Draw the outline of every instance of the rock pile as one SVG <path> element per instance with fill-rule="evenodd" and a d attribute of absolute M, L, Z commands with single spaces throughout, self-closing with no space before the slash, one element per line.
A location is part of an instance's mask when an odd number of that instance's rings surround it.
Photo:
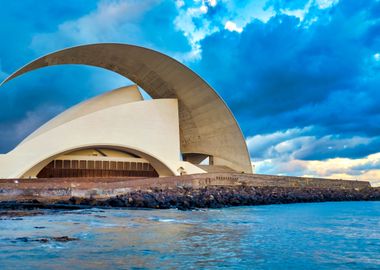
<path fill-rule="evenodd" d="M 195 189 L 188 187 L 180 187 L 173 189 L 156 189 L 134 191 L 127 194 L 100 201 L 95 199 L 71 198 L 68 203 L 76 205 L 82 205 L 108 207 L 125 207 L 162 209 L 175 208 L 182 210 L 188 210 L 198 208 L 217 208 L 233 206 L 254 205 L 277 204 L 312 202 L 339 201 L 357 201 L 380 200 L 380 189 L 371 188 L 358 190 L 352 189 L 329 189 L 307 188 L 271 187 L 252 187 L 242 186 L 240 187 L 210 187 L 199 189 Z"/>
<path fill-rule="evenodd" d="M 380 200 L 380 188 L 348 189 L 310 188 L 282 187 L 270 187 L 232 186 L 234 187 L 222 186 L 218 187 L 214 186 L 197 189 L 189 187 L 166 188 L 168 189 L 156 188 L 133 191 L 129 193 L 106 199 L 85 198 L 73 197 L 68 200 L 63 200 L 46 203 L 40 202 L 36 200 L 28 201 L 24 201 L 0 202 L 0 208 L 14 211 L 18 209 L 23 209 L 28 210 L 41 208 L 48 209 L 79 209 L 93 207 L 146 208 L 161 209 L 176 208 L 182 210 L 189 210 L 199 208 L 217 208 L 233 206 L 255 205 L 278 204 L 314 202 L 339 201 L 369 201 Z"/>

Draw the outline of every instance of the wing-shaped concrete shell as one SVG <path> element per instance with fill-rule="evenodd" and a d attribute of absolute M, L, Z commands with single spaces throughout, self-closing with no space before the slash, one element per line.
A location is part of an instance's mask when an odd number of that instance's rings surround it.
<path fill-rule="evenodd" d="M 10 76 L 4 82 L 8 81 L 29 71 L 48 66 L 67 64 L 81 64 L 105 68 L 126 77 L 141 87 L 155 99 L 164 98 L 178 98 L 179 105 L 180 145 L 182 154 L 193 153 L 204 154 L 213 156 L 214 164 L 227 166 L 237 171 L 251 173 L 252 167 L 244 138 L 238 125 L 230 110 L 214 90 L 201 78 L 187 67 L 175 60 L 161 53 L 141 47 L 124 44 L 105 43 L 107 44 L 98 44 L 86 45 L 65 49 L 42 57 L 25 66 Z"/>
<path fill-rule="evenodd" d="M 45 128 L 37 135 L 25 141 L 6 155 L 0 155 L 0 178 L 24 178 L 35 177 L 42 168 L 57 157 L 78 150 L 90 148 L 106 148 L 127 151 L 143 158 L 151 163 L 160 176 L 178 175 L 177 169 L 182 166 L 190 173 L 200 173 L 205 172 L 190 163 L 179 160 L 180 151 L 178 119 L 178 104 L 176 99 L 157 99 L 151 100 L 139 101 L 107 107 L 76 117 L 69 121 L 62 121 L 61 125 L 49 128 Z M 51 121 L 50 124 L 67 119 L 67 113 L 63 113 Z M 83 104 L 79 106 L 86 110 L 90 104 Z"/>
<path fill-rule="evenodd" d="M 65 111 L 58 116 L 49 121 L 26 138 L 23 140 L 22 144 L 48 131 L 75 119 L 100 110 L 115 106 L 143 100 L 142 96 L 136 85 L 131 86 L 123 87 L 113 90 L 85 101 Z"/>

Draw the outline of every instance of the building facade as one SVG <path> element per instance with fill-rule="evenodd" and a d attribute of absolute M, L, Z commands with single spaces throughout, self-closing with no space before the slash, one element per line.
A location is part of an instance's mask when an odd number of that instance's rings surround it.
<path fill-rule="evenodd" d="M 78 64 L 100 67 L 116 72 L 128 78 L 136 84 L 111 91 L 75 106 L 62 113 L 35 131 L 9 153 L 0 155 L 0 178 L 99 177 L 156 177 L 222 171 L 231 171 L 252 173 L 252 167 L 244 138 L 236 121 L 228 107 L 213 89 L 201 78 L 188 68 L 170 57 L 150 49 L 124 44 L 109 44 L 85 45 L 62 50 L 42 57 L 25 66 L 13 74 L 2 83 L 7 82 L 27 72 L 40 68 L 53 65 Z M 143 100 L 139 87 L 145 90 L 153 99 Z"/>

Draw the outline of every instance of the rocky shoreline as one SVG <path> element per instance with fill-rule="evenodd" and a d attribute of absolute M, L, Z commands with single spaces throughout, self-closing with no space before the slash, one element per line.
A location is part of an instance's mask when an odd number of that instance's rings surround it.
<path fill-rule="evenodd" d="M 139 208 L 162 209 L 176 208 L 180 210 L 189 210 L 201 208 L 218 208 L 236 206 L 261 205 L 335 201 L 371 201 L 380 200 L 380 188 L 352 189 L 305 188 L 287 187 L 263 187 L 241 186 L 227 187 L 229 186 L 222 186 L 220 187 L 210 187 L 200 188 L 182 187 L 162 189 L 163 188 L 155 188 L 132 191 L 126 194 L 106 199 L 86 198 L 72 197 L 67 200 L 57 200 L 48 202 L 36 199 L 30 200 L 24 200 L 6 201 L 0 202 L 1 215 L 5 215 L 11 211 L 15 211 L 43 209 L 60 209 L 69 210 L 96 207 L 107 208 L 111 207 L 126 208 Z"/>

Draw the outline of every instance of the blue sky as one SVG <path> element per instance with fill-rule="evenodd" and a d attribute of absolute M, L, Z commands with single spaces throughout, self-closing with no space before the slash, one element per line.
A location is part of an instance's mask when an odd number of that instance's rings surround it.
<path fill-rule="evenodd" d="M 380 179 L 380 93 L 380 2 L 373 0 L 304 0 L 294 1 L 268 0 L 246 1 L 208 0 L 182 1 L 130 0 L 120 1 L 112 0 L 90 1 L 85 0 L 47 1 L 32 0 L 14 1 L 0 0 L 0 37 L 0 80 L 28 62 L 47 53 L 70 46 L 100 42 L 119 42 L 140 45 L 161 51 L 186 64 L 208 81 L 229 105 L 239 122 L 246 138 L 251 157 L 257 171 L 263 173 L 362 179 Z M 0 90 L 0 152 L 7 152 L 38 126 L 72 105 L 108 90 L 129 84 L 127 79 L 105 70 L 81 66 L 63 66 L 39 70 L 23 76 L 3 86 Z"/>

